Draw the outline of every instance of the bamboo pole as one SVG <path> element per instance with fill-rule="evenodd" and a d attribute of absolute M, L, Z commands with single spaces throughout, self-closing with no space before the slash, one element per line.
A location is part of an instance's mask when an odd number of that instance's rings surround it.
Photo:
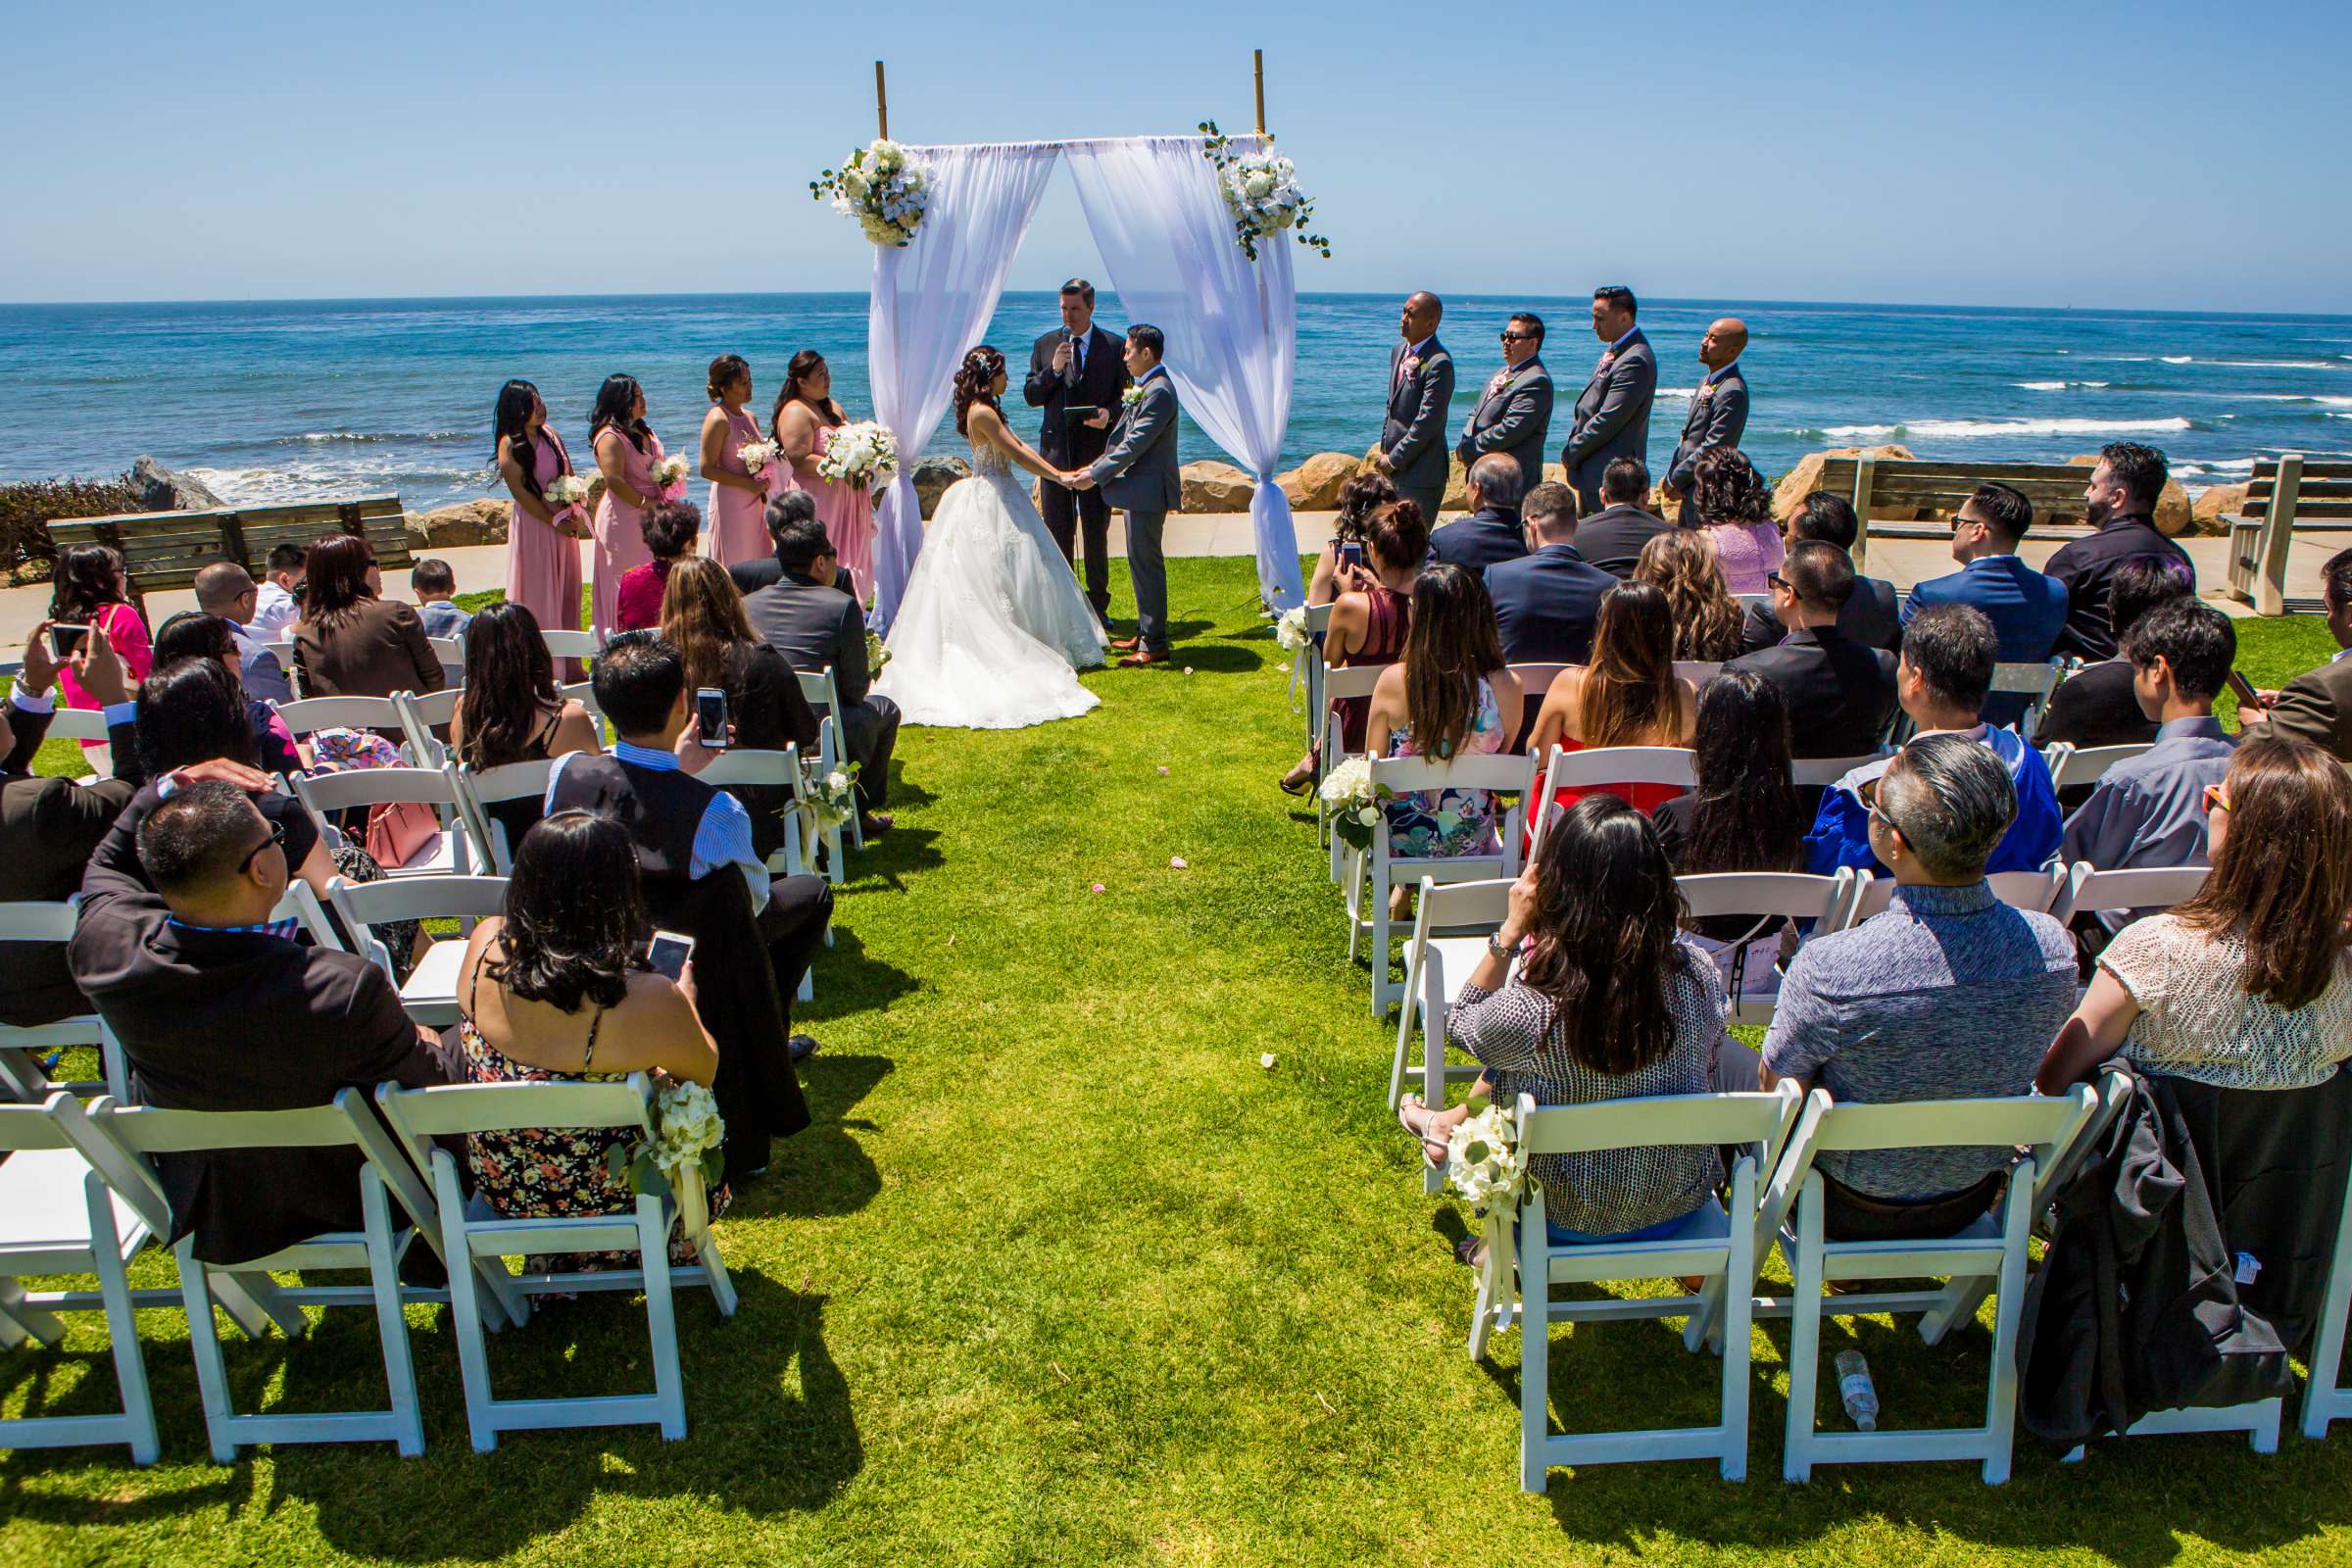
<path fill-rule="evenodd" d="M 879 136 L 886 141 L 889 137 L 886 82 L 884 62 L 877 60 L 874 64 L 874 70 Z"/>
<path fill-rule="evenodd" d="M 1256 132 L 1261 138 L 1266 134 L 1263 49 L 1254 49 L 1253 54 L 1255 87 Z"/>

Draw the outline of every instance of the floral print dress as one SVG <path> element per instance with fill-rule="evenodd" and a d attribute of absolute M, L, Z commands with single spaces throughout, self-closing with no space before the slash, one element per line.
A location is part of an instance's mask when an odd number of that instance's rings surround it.
<path fill-rule="evenodd" d="M 1485 789 L 1447 789 L 1404 794 L 1385 805 L 1392 853 L 1398 858 L 1439 858 L 1494 854 L 1498 849 L 1494 792 Z M 1478 707 L 1458 756 L 1500 753 L 1509 742 L 1490 683 L 1480 677 Z M 1407 724 L 1391 733 L 1390 758 L 1424 756 L 1414 742 Z"/>

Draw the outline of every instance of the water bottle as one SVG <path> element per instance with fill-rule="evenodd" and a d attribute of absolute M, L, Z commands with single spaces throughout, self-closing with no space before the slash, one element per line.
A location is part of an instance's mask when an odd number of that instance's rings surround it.
<path fill-rule="evenodd" d="M 1876 1431 L 1879 1402 L 1864 1356 L 1857 1350 L 1848 1349 L 1838 1352 L 1835 1362 L 1840 1396 L 1846 1414 L 1860 1431 Z"/>

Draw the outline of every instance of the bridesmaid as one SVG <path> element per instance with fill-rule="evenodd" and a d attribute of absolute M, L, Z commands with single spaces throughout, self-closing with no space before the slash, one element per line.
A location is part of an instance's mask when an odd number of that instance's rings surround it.
<path fill-rule="evenodd" d="M 818 477 L 816 463 L 828 444 L 832 429 L 848 422 L 840 406 L 830 398 L 830 372 L 823 358 L 813 350 L 803 350 L 792 359 L 771 418 L 771 435 L 779 446 L 779 483 L 789 463 L 791 483 L 810 494 L 842 568 L 854 574 L 860 598 L 870 590 L 875 524 L 872 498 L 864 487 L 831 482 Z"/>
<path fill-rule="evenodd" d="M 727 354 L 710 362 L 706 390 L 713 405 L 706 416 L 700 435 L 700 473 L 711 483 L 709 510 L 709 538 L 703 553 L 726 566 L 771 556 L 774 549 L 763 522 L 767 471 L 754 476 L 736 454 L 743 445 L 763 439 L 747 406 L 754 393 L 750 365 L 739 355 Z"/>
<path fill-rule="evenodd" d="M 577 541 L 590 537 L 584 512 L 578 507 L 560 508 L 546 500 L 545 487 L 559 477 L 575 473 L 562 438 L 546 424 L 546 408 L 533 382 L 514 378 L 499 393 L 494 419 L 497 467 L 512 496 L 506 592 L 508 601 L 528 607 L 541 626 L 574 629 L 580 623 L 581 566 Z"/>
<path fill-rule="evenodd" d="M 653 468 L 666 454 L 646 420 L 646 399 L 635 377 L 613 373 L 602 385 L 592 414 L 591 434 L 598 466 L 607 483 L 595 513 L 596 564 L 592 598 L 592 626 L 609 634 L 617 629 L 617 586 L 624 571 L 652 560 L 642 536 L 642 522 L 662 498 Z"/>

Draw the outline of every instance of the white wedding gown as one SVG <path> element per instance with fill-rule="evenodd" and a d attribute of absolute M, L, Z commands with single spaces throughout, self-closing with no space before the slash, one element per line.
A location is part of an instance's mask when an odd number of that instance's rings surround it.
<path fill-rule="evenodd" d="M 943 495 L 929 525 L 886 644 L 891 658 L 872 688 L 899 705 L 905 724 L 982 729 L 1019 728 L 1079 715 L 1098 706 L 1100 698 L 1077 681 L 1075 670 L 1102 665 L 1106 635 L 1004 451 L 985 443 L 973 447 L 973 475 L 956 482 Z"/>

